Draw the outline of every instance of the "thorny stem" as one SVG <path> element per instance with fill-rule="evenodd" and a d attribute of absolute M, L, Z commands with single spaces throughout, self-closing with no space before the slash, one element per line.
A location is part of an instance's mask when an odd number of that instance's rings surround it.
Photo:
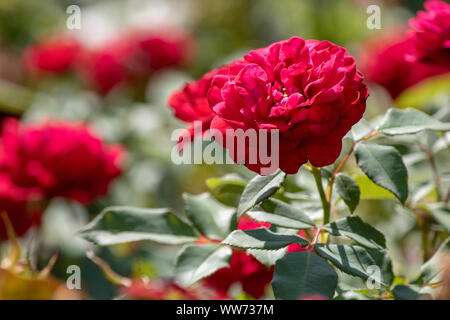
<path fill-rule="evenodd" d="M 309 249 L 313 248 L 314 246 L 317 242 L 319 236 L 324 229 L 321 226 L 320 228 L 316 228 L 316 231 L 313 239 L 308 246 Z"/>
<path fill-rule="evenodd" d="M 423 262 L 425 263 L 428 259 L 428 229 L 425 223 L 423 223 L 421 227 L 422 244 Z"/>
<path fill-rule="evenodd" d="M 420 142 L 419 141 L 419 146 L 420 148 L 424 153 L 427 159 L 430 164 L 434 177 L 437 195 L 437 201 L 439 202 L 442 200 L 440 182 L 441 182 L 439 174 L 434 156 L 432 152 L 424 145 Z"/>
<path fill-rule="evenodd" d="M 312 171 L 311 171 L 314 177 L 320 197 L 323 209 L 323 224 L 328 224 L 330 219 L 330 204 L 327 200 L 324 190 L 321 177 L 320 171 L 321 170 L 316 167 L 312 166 Z"/>
<path fill-rule="evenodd" d="M 362 141 L 368 140 L 369 139 L 379 134 L 379 130 L 376 130 L 359 139 L 355 141 L 354 142 L 351 148 L 333 172 L 329 183 L 327 189 L 326 197 L 327 201 L 331 204 L 333 186 L 337 175 L 341 170 L 348 160 L 354 151 L 356 144 Z"/>
<path fill-rule="evenodd" d="M 422 248 L 423 260 L 425 263 L 428 259 L 429 255 L 429 227 L 427 219 L 427 213 L 422 210 L 418 208 L 414 208 L 410 207 L 416 214 L 417 223 L 421 231 L 421 242 Z"/>
<path fill-rule="evenodd" d="M 337 175 L 345 164 L 353 152 L 354 148 L 354 144 L 351 149 L 346 155 L 338 166 L 334 171 L 332 174 L 331 179 L 327 188 L 327 192 L 326 197 L 328 202 L 331 203 L 333 186 L 335 179 Z"/>

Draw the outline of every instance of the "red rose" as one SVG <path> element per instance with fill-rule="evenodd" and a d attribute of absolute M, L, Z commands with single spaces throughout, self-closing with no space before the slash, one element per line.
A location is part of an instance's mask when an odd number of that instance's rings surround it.
<path fill-rule="evenodd" d="M 108 44 L 103 47 L 91 52 L 87 52 L 81 60 L 79 70 L 87 81 L 95 90 L 104 95 L 118 85 L 125 82 L 128 77 L 128 72 L 126 66 L 126 62 L 129 56 L 131 56 L 134 49 L 133 45 L 124 40 L 119 40 L 112 43 Z"/>
<path fill-rule="evenodd" d="M 410 36 L 415 45 L 415 50 L 412 56 L 413 59 L 421 61 L 427 61 L 450 66 L 450 4 L 443 1 L 434 0 L 430 0 L 425 2 L 424 6 L 427 11 L 419 11 L 416 18 L 410 19 L 410 25 L 413 30 L 410 31 Z"/>
<path fill-rule="evenodd" d="M 229 267 L 220 269 L 206 279 L 207 284 L 211 286 L 217 290 L 226 294 L 231 286 L 236 283 L 240 283 L 244 292 L 256 299 L 260 298 L 263 296 L 267 286 L 272 279 L 273 273 L 273 267 L 269 269 L 258 261 L 252 256 L 243 252 L 233 252 Z"/>
<path fill-rule="evenodd" d="M 220 74 L 224 75 L 227 74 L 227 67 L 222 67 L 213 70 L 207 73 L 200 79 L 187 84 L 180 90 L 175 92 L 169 97 L 168 102 L 169 106 L 174 110 L 175 117 L 191 124 L 187 129 L 187 132 L 190 136 L 189 141 L 194 137 L 194 121 L 199 121 L 202 125 L 200 132 L 204 132 L 210 128 L 210 124 L 215 114 L 213 112 L 209 107 L 207 96 L 208 90 L 210 89 L 213 77 Z M 182 136 L 179 140 L 183 140 Z"/>
<path fill-rule="evenodd" d="M 69 38 L 60 37 L 48 40 L 47 40 L 29 47 L 24 54 L 24 63 L 26 68 L 31 72 L 40 71 L 55 73 L 62 73 L 68 71 L 74 64 L 81 50 L 79 43 L 75 39 Z"/>
<path fill-rule="evenodd" d="M 206 279 L 206 283 L 225 295 L 233 284 L 237 283 L 241 284 L 243 291 L 256 299 L 261 298 L 264 294 L 266 288 L 272 279 L 273 273 L 273 267 L 269 268 L 262 264 L 251 255 L 241 252 L 234 251 L 232 255 L 229 267 L 222 268 Z M 267 223 L 258 223 L 245 216 L 240 219 L 238 226 L 238 229 L 245 230 L 257 228 L 271 225 Z"/>
<path fill-rule="evenodd" d="M 302 247 L 298 244 L 297 243 L 293 243 L 289 245 L 287 249 L 287 252 L 307 251 L 309 249 L 306 247 Z M 306 238 L 306 232 L 308 231 L 302 230 L 300 231 L 299 231 L 298 235 L 304 238 Z"/>
<path fill-rule="evenodd" d="M 163 32 L 149 31 L 133 31 L 92 52 L 87 53 L 80 64 L 80 71 L 94 88 L 102 94 L 106 94 L 115 87 L 121 84 L 125 84 L 130 83 L 134 84 L 145 83 L 151 74 L 161 69 L 180 65 L 186 62 L 192 51 L 192 39 L 188 36 L 178 31 L 170 30 L 166 30 Z"/>
<path fill-rule="evenodd" d="M 176 30 L 167 30 L 161 31 L 148 33 L 143 33 L 139 40 L 139 48 L 143 53 L 148 68 L 153 71 L 156 71 L 161 69 L 184 64 L 191 56 L 193 52 L 193 47 L 194 47 L 192 38 L 180 31 Z"/>
<path fill-rule="evenodd" d="M 252 51 L 241 60 L 236 61 L 229 65 L 227 75 L 221 74 L 215 75 L 208 96 L 209 106 L 215 114 L 210 129 L 219 130 L 225 137 L 228 129 L 232 132 L 238 129 L 265 129 L 270 132 L 277 128 L 280 134 L 279 145 L 274 147 L 279 155 L 279 168 L 287 173 L 296 173 L 301 165 L 309 161 L 316 166 L 325 166 L 333 163 L 341 152 L 342 138 L 362 116 L 365 110 L 365 102 L 368 95 L 368 88 L 362 83 L 363 77 L 356 68 L 354 60 L 344 49 L 326 41 L 305 40 L 296 37 L 275 43 L 268 47 Z M 255 164 L 248 161 L 249 150 L 254 151 L 254 147 L 247 142 L 245 149 L 245 166 L 258 173 L 265 167 L 259 159 Z M 237 161 L 237 155 L 240 151 L 225 145 L 233 159 Z"/>
<path fill-rule="evenodd" d="M 39 188 L 47 199 L 56 196 L 72 198 L 84 204 L 91 202 L 95 197 L 106 194 L 111 181 L 121 173 L 119 165 L 123 151 L 118 145 L 108 146 L 84 125 L 62 121 L 50 121 L 45 123 L 20 126 L 19 122 L 14 119 L 5 119 L 3 126 L 3 131 L 1 137 L 0 160 L 0 172 L 7 174 L 15 185 L 26 188 Z"/>
<path fill-rule="evenodd" d="M 397 31 L 392 34 L 376 38 L 367 43 L 360 58 L 361 68 L 365 77 L 370 81 L 384 87 L 394 99 L 402 92 L 412 86 L 427 78 L 445 73 L 450 72 L 450 68 L 442 65 L 425 64 L 407 59 L 407 55 L 414 49 L 414 41 L 406 37 L 401 31 Z"/>
<path fill-rule="evenodd" d="M 39 202 L 42 196 L 39 190 L 35 188 L 25 188 L 19 187 L 13 184 L 8 175 L 0 173 L 0 214 L 4 212 L 7 216 L 12 225 L 14 233 L 19 237 L 23 235 L 34 225 L 39 225 L 41 220 L 43 209 Z M 8 239 L 7 231 L 2 218 L 0 216 L 0 241 Z"/>

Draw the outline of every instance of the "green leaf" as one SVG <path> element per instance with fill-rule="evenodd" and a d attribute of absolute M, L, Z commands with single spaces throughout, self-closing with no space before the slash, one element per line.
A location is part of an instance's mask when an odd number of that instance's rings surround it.
<path fill-rule="evenodd" d="M 274 272 L 272 283 L 274 294 L 277 299 L 288 299 L 292 300 L 313 295 L 320 295 L 326 298 L 332 298 L 334 294 L 338 278 L 336 273 L 326 260 L 309 251 L 302 252 L 293 252 L 287 254 L 276 262 Z"/>
<path fill-rule="evenodd" d="M 221 202 L 227 205 L 234 207 L 238 207 L 240 197 L 244 189 L 247 184 L 241 177 L 235 174 L 230 174 L 224 176 L 220 178 L 211 178 L 206 180 L 206 184 L 215 198 Z"/>
<path fill-rule="evenodd" d="M 235 222 L 235 209 L 225 206 L 216 200 L 208 193 L 197 195 L 184 194 L 186 215 L 200 233 L 211 239 L 223 239 L 232 229 L 233 225 Z"/>
<path fill-rule="evenodd" d="M 357 246 L 326 244 L 317 244 L 313 247 L 317 253 L 330 261 L 341 270 L 351 275 L 360 277 L 366 280 L 370 278 L 375 281 L 388 286 L 392 283 L 393 277 L 391 261 L 385 252 L 372 249 L 368 249 Z M 377 276 L 377 272 L 379 272 L 379 279 Z M 378 270 L 373 267 L 378 267 Z"/>
<path fill-rule="evenodd" d="M 427 284 L 439 282 L 440 280 L 441 270 L 440 265 L 441 267 L 441 262 L 442 254 L 450 254 L 450 237 L 448 237 L 439 248 L 435 253 L 427 262 L 422 265 L 421 269 L 421 273 L 419 277 L 413 282 L 416 283 Z"/>
<path fill-rule="evenodd" d="M 238 208 L 238 217 L 262 201 L 266 199 L 275 193 L 280 187 L 286 176 L 286 174 L 280 170 L 271 175 L 263 176 L 258 175 L 253 178 L 248 184 L 245 188 L 241 196 Z"/>
<path fill-rule="evenodd" d="M 105 209 L 91 222 L 79 231 L 79 235 L 85 239 L 99 245 L 108 245 L 146 240 L 150 240 L 165 244 L 180 244 L 194 241 L 199 237 L 190 225 L 183 221 L 168 209 L 149 209 L 129 207 L 110 207 Z"/>
<path fill-rule="evenodd" d="M 342 236 L 347 237 L 366 247 L 376 249 L 381 249 L 381 250 L 386 248 L 386 241 L 384 235 L 376 229 L 364 221 L 360 218 L 356 216 L 349 216 L 330 223 L 324 226 L 325 230 L 331 234 L 335 236 Z"/>
<path fill-rule="evenodd" d="M 360 190 L 358 185 L 352 178 L 345 174 L 339 173 L 336 178 L 335 182 L 337 191 L 340 196 L 344 201 L 352 213 L 353 213 L 357 206 L 359 202 L 360 198 Z"/>
<path fill-rule="evenodd" d="M 273 250 L 283 248 L 293 243 L 297 243 L 301 246 L 304 247 L 308 245 L 308 241 L 297 235 L 290 235 L 278 234 L 271 231 L 264 227 L 262 228 L 253 229 L 247 230 L 236 230 L 231 233 L 222 243 L 230 245 L 236 247 L 248 249 L 262 249 Z"/>
<path fill-rule="evenodd" d="M 315 226 L 314 222 L 312 222 L 310 218 L 299 209 L 291 205 L 276 199 L 268 199 L 263 201 L 260 205 L 249 211 L 247 211 L 247 215 L 259 222 L 267 222 L 271 224 L 287 228 L 300 229 L 309 229 Z"/>
<path fill-rule="evenodd" d="M 408 176 L 406 167 L 399 152 L 394 147 L 377 145 L 369 143 L 361 143 L 356 146 L 355 153 L 358 164 L 364 173 L 376 184 L 390 191 L 403 203 L 406 201 L 408 194 Z"/>
<path fill-rule="evenodd" d="M 183 286 L 189 286 L 202 279 L 212 274 L 222 268 L 229 266 L 229 263 L 232 252 L 231 248 L 215 244 L 208 244 L 204 245 L 188 245 L 181 249 L 176 261 L 175 268 L 175 280 Z"/>
<path fill-rule="evenodd" d="M 360 199 L 367 200 L 392 199 L 396 199 L 396 197 L 389 191 L 377 185 L 370 180 L 365 174 L 361 174 L 354 178 L 354 181 L 359 185 L 360 189 Z"/>
<path fill-rule="evenodd" d="M 407 286 L 403 285 L 396 285 L 392 291 L 395 300 L 418 300 L 421 296 L 418 292 L 411 288 Z"/>
<path fill-rule="evenodd" d="M 254 257 L 261 263 L 269 267 L 273 266 L 276 262 L 276 261 L 280 259 L 286 254 L 287 250 L 287 248 L 283 248 L 281 249 L 275 250 L 253 249 L 249 249 L 248 248 L 247 253 L 252 255 Z"/>
<path fill-rule="evenodd" d="M 428 208 L 433 216 L 437 222 L 445 228 L 447 232 L 450 232 L 450 210 L 449 206 L 445 203 L 437 203 L 430 205 Z"/>
<path fill-rule="evenodd" d="M 413 134 L 424 130 L 445 131 L 450 131 L 450 123 L 444 123 L 432 117 L 427 114 L 416 109 L 409 108 L 404 110 L 398 109 L 389 109 L 381 123 L 377 129 L 382 133 L 388 135 L 392 135 Z"/>

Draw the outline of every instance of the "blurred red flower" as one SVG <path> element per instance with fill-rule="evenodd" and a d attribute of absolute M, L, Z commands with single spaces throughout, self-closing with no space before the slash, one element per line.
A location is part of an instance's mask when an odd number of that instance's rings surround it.
<path fill-rule="evenodd" d="M 54 73 L 62 73 L 67 71 L 73 67 L 81 51 L 81 48 L 79 44 L 75 39 L 68 37 L 54 37 L 56 38 L 51 38 L 31 46 L 25 51 L 24 58 L 24 64 L 26 69 L 31 72 L 35 72 L 40 71 Z"/>
<path fill-rule="evenodd" d="M 145 282 L 135 280 L 130 286 L 124 287 L 120 290 L 120 295 L 124 298 L 136 300 L 195 300 L 197 299 L 196 295 L 170 281 L 161 280 Z"/>
<path fill-rule="evenodd" d="M 427 11 L 419 11 L 416 17 L 410 20 L 410 25 L 412 29 L 409 34 L 415 46 L 412 55 L 412 59 L 419 61 L 430 62 L 450 66 L 450 4 L 443 1 L 435 0 L 430 0 L 425 2 L 424 6 Z"/>
<path fill-rule="evenodd" d="M 264 294 L 266 288 L 272 279 L 273 273 L 273 267 L 269 268 L 262 264 L 251 255 L 243 252 L 234 251 L 230 261 L 230 266 L 219 270 L 210 276 L 205 280 L 207 284 L 226 295 L 231 286 L 237 283 L 241 284 L 243 291 L 256 299 L 261 298 Z M 238 229 L 243 230 L 253 229 L 261 227 L 270 227 L 270 224 L 256 222 L 245 216 L 240 219 L 238 226 Z"/>
<path fill-rule="evenodd" d="M 19 237 L 25 234 L 32 226 L 40 224 L 43 208 L 40 202 L 42 195 L 39 189 L 35 188 L 23 188 L 13 184 L 8 175 L 0 173 L 0 213 L 6 213 L 8 219 L 11 223 L 14 233 Z M 8 239 L 6 227 L 2 218 L 0 216 L 0 241 Z"/>
<path fill-rule="evenodd" d="M 180 90 L 175 92 L 169 97 L 168 102 L 169 106 L 174 110 L 175 117 L 183 121 L 190 123 L 184 136 L 180 137 L 180 141 L 184 141 L 186 135 L 190 136 L 186 140 L 191 141 L 194 137 L 194 121 L 199 121 L 202 127 L 198 131 L 203 133 L 209 129 L 211 121 L 215 115 L 208 105 L 207 94 L 211 86 L 212 80 L 215 75 L 226 75 L 228 67 L 224 66 L 213 70 L 207 73 L 197 81 L 194 81 L 187 84 Z"/>
<path fill-rule="evenodd" d="M 46 199 L 58 196 L 74 199 L 83 204 L 88 204 L 98 196 L 106 194 L 111 181 L 121 173 L 120 163 L 123 151 L 119 145 L 107 145 L 98 137 L 89 130 L 85 125 L 63 121 L 50 121 L 38 124 L 21 125 L 17 119 L 5 119 L 3 125 L 3 130 L 1 135 L 0 158 L 0 172 L 6 174 L 16 186 L 26 188 L 39 188 Z"/>
<path fill-rule="evenodd" d="M 126 65 L 125 63 L 128 57 L 132 54 L 133 46 L 125 40 L 119 39 L 100 48 L 91 52 L 90 51 L 86 51 L 80 60 L 79 67 L 79 71 L 83 77 L 87 80 L 88 84 L 101 94 L 105 94 L 121 83 L 125 83 L 128 77 Z"/>
<path fill-rule="evenodd" d="M 414 43 L 412 39 L 408 38 L 400 29 L 387 35 L 375 38 L 366 43 L 360 58 L 361 69 L 367 80 L 377 84 L 385 88 L 394 99 L 405 90 L 414 85 L 427 78 L 445 73 L 450 71 L 450 66 L 425 64 L 407 59 L 407 55 L 413 51 L 414 47 Z"/>
<path fill-rule="evenodd" d="M 133 280 L 131 285 L 121 288 L 120 293 L 120 297 L 128 299 L 139 300 L 222 300 L 227 298 L 227 297 L 216 291 L 211 288 L 208 288 L 203 286 L 185 289 L 179 286 L 170 280 L 162 279 L 155 279 L 149 281 Z"/>
<path fill-rule="evenodd" d="M 168 29 L 163 31 L 136 31 L 130 32 L 99 48 L 91 52 L 87 52 L 81 60 L 79 68 L 81 73 L 94 88 L 102 94 L 105 94 L 117 86 L 129 83 L 142 83 L 148 80 L 149 76 L 160 69 L 182 65 L 189 59 L 192 54 L 193 48 L 193 41 L 191 37 L 184 33 L 177 30 Z"/>

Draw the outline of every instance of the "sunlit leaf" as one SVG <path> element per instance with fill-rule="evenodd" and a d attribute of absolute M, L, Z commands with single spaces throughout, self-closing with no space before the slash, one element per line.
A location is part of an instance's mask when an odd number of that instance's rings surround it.
<path fill-rule="evenodd" d="M 194 241 L 199 237 L 190 225 L 183 221 L 168 209 L 148 209 L 129 207 L 109 207 L 104 210 L 90 223 L 81 229 L 78 234 L 87 240 L 99 245 L 108 245 L 145 240 L 149 240 L 165 244 L 180 244 Z"/>
<path fill-rule="evenodd" d="M 314 222 L 300 209 L 291 205 L 276 199 L 268 199 L 263 201 L 260 205 L 249 211 L 247 213 L 250 217 L 257 221 L 270 223 L 281 227 L 297 229 L 309 229 L 315 226 Z"/>
<path fill-rule="evenodd" d="M 234 217 L 235 209 L 223 205 L 213 198 L 207 193 L 197 195 L 184 194 L 186 215 L 200 233 L 209 238 L 218 239 L 223 239 L 232 230 Z"/>
<path fill-rule="evenodd" d="M 360 218 L 356 216 L 349 216 L 330 223 L 324 226 L 325 230 L 326 230 L 335 236 L 342 236 L 347 237 L 366 247 L 371 248 L 378 249 L 382 249 L 386 248 L 386 241 L 384 235 L 376 229 L 364 221 Z"/>
<path fill-rule="evenodd" d="M 357 246 L 326 244 L 316 244 L 314 247 L 315 251 L 321 256 L 329 260 L 337 267 L 341 270 L 351 275 L 360 277 L 364 279 L 368 279 L 370 278 L 379 283 L 389 286 L 393 279 L 392 266 L 391 262 L 386 253 L 378 250 L 365 248 Z M 380 277 L 381 278 L 377 278 L 377 271 Z"/>
<path fill-rule="evenodd" d="M 372 182 L 367 176 L 362 174 L 354 178 L 355 182 L 359 184 L 360 190 L 360 199 L 367 200 L 390 199 L 396 199 L 394 195 L 386 189 L 379 186 Z"/>
<path fill-rule="evenodd" d="M 336 189 L 338 193 L 352 213 L 355 210 L 359 202 L 360 196 L 360 190 L 358 185 L 352 178 L 345 174 L 339 173 L 337 176 L 335 181 Z"/>
<path fill-rule="evenodd" d="M 188 245 L 181 250 L 177 258 L 175 269 L 175 280 L 184 286 L 190 286 L 201 279 L 210 275 L 222 268 L 229 266 L 229 262 L 233 251 L 229 247 L 216 244 L 208 244 L 204 245 Z"/>
<path fill-rule="evenodd" d="M 396 109 L 389 109 L 381 123 L 377 129 L 384 134 L 388 135 L 392 135 L 413 134 L 424 130 L 445 131 L 450 131 L 450 123 L 444 123 L 416 109 L 409 108 L 404 110 Z"/>
<path fill-rule="evenodd" d="M 239 200 L 244 189 L 247 184 L 248 183 L 239 176 L 235 174 L 230 174 L 220 178 L 211 178 L 206 180 L 206 184 L 210 190 L 212 195 L 221 202 L 225 204 L 236 208 L 239 203 Z"/>
<path fill-rule="evenodd" d="M 368 143 L 361 143 L 356 146 L 355 152 L 358 164 L 362 171 L 375 183 L 380 186 L 385 188 L 390 191 L 403 203 L 405 202 L 408 195 L 408 175 L 406 167 L 399 152 L 394 148 L 390 146 L 385 146 Z"/>
<path fill-rule="evenodd" d="M 238 208 L 238 217 L 244 213 L 262 201 L 266 199 L 275 193 L 280 187 L 286 176 L 286 174 L 280 170 L 279 170 L 271 175 L 263 176 L 258 175 L 253 178 L 248 184 L 245 188 L 241 196 Z"/>
<path fill-rule="evenodd" d="M 308 246 L 308 241 L 304 239 L 297 235 L 292 235 L 278 234 L 271 231 L 266 228 L 257 228 L 259 229 L 241 230 L 236 230 L 231 233 L 222 243 L 236 247 L 250 249 L 264 249 L 273 250 L 283 248 L 289 245 L 289 244 L 296 243 L 303 247 Z"/>

